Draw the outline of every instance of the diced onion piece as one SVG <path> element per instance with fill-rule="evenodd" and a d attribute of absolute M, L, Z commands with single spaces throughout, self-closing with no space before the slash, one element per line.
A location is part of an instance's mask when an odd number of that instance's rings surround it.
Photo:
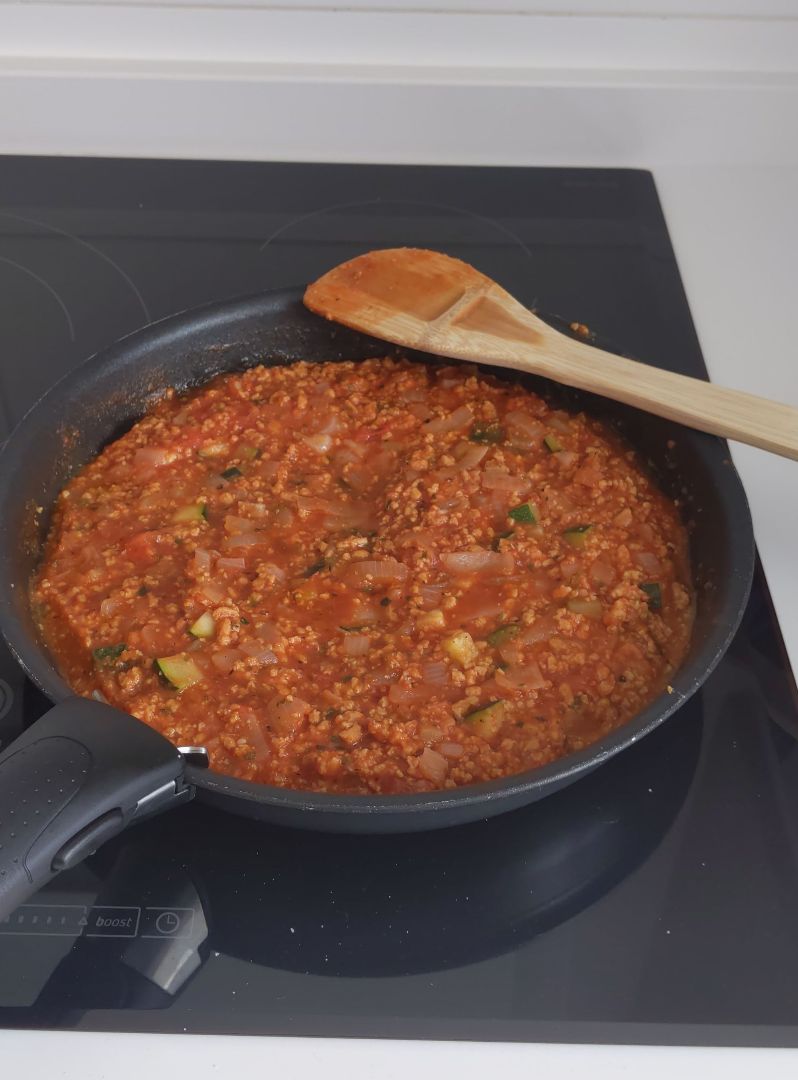
<path fill-rule="evenodd" d="M 524 644 L 533 644 L 542 641 L 546 641 L 556 634 L 556 626 L 553 619 L 549 617 L 544 616 L 539 618 L 530 626 L 524 630 L 518 639 L 519 643 Z"/>
<path fill-rule="evenodd" d="M 265 666 L 277 663 L 278 659 L 274 652 L 267 648 L 262 644 L 258 642 L 244 642 L 239 645 L 240 651 L 250 658 Z"/>
<path fill-rule="evenodd" d="M 139 468 L 159 468 L 171 462 L 176 456 L 174 452 L 166 449 L 151 447 L 144 447 L 136 450 L 133 456 L 133 466 Z"/>
<path fill-rule="evenodd" d="M 517 490 L 525 483 L 524 478 L 513 476 L 501 469 L 486 469 L 483 473 L 481 479 L 482 486 L 488 490 L 512 492 Z"/>
<path fill-rule="evenodd" d="M 594 561 L 589 570 L 589 576 L 592 583 L 598 586 L 610 586 L 614 584 L 616 575 L 612 565 L 599 558 Z"/>
<path fill-rule="evenodd" d="M 327 433 L 314 434 L 316 435 L 301 436 L 302 440 L 315 451 L 319 453 L 325 453 L 329 451 L 332 445 L 332 435 Z"/>
<path fill-rule="evenodd" d="M 472 593 L 467 593 L 459 602 L 456 610 L 458 618 L 463 621 L 468 621 L 500 615 L 504 606 L 502 601 L 493 589 L 488 595 L 484 589 L 479 589 Z"/>
<path fill-rule="evenodd" d="M 440 784 L 444 781 L 448 772 L 448 762 L 444 756 L 429 747 L 425 747 L 419 758 L 419 770 L 425 778 L 434 783 Z"/>
<path fill-rule="evenodd" d="M 100 613 L 104 618 L 112 616 L 117 611 L 120 606 L 120 599 L 112 597 L 107 597 L 100 603 Z"/>
<path fill-rule="evenodd" d="M 465 751 L 462 745 L 458 743 L 449 741 L 445 741 L 438 744 L 436 748 L 439 753 L 448 758 L 456 759 L 462 757 Z"/>
<path fill-rule="evenodd" d="M 463 405 L 451 413 L 443 417 L 439 417 L 427 422 L 423 426 L 424 432 L 439 433 L 444 433 L 461 429 L 470 424 L 472 418 L 472 414 L 470 409 L 467 405 Z"/>
<path fill-rule="evenodd" d="M 257 527 L 257 522 L 248 518 L 230 514 L 225 516 L 224 525 L 226 532 L 236 535 L 254 531 Z"/>
<path fill-rule="evenodd" d="M 219 603 L 225 599 L 226 595 L 226 590 L 219 584 L 212 582 L 204 582 L 201 586 L 200 592 L 210 601 L 214 603 Z"/>
<path fill-rule="evenodd" d="M 206 549 L 200 548 L 195 548 L 193 559 L 195 571 L 202 573 L 210 571 L 211 561 L 211 555 Z"/>
<path fill-rule="evenodd" d="M 273 623 L 267 621 L 256 624 L 255 632 L 258 638 L 266 644 L 274 644 L 280 641 L 281 636 L 277 628 Z"/>
<path fill-rule="evenodd" d="M 351 617 L 348 621 L 349 625 L 358 626 L 369 626 L 378 623 L 380 618 L 380 612 L 379 608 L 369 604 L 364 603 L 356 606 Z"/>
<path fill-rule="evenodd" d="M 189 628 L 189 632 L 195 637 L 203 639 L 211 638 L 215 630 L 215 620 L 209 611 L 206 611 L 196 619 Z"/>
<path fill-rule="evenodd" d="M 448 684 L 449 680 L 449 672 L 446 664 L 442 661 L 430 661 L 422 664 L 421 669 L 423 681 L 428 685 L 433 686 L 444 686 Z"/>
<path fill-rule="evenodd" d="M 216 564 L 217 568 L 224 570 L 232 570 L 245 569 L 246 567 L 245 559 L 242 557 L 220 557 Z"/>
<path fill-rule="evenodd" d="M 265 563 L 259 565 L 259 576 L 265 575 L 275 582 L 280 583 L 284 582 L 287 576 L 286 571 L 277 565 L 270 563 Z"/>
<path fill-rule="evenodd" d="M 226 550 L 234 550 L 248 547 L 252 547 L 263 543 L 264 539 L 261 533 L 253 532 L 244 532 L 223 537 L 221 546 Z"/>
<path fill-rule="evenodd" d="M 371 646 L 371 640 L 368 635 L 352 633 L 349 633 L 344 636 L 343 647 L 344 654 L 351 657 L 363 656 L 368 652 Z"/>
<path fill-rule="evenodd" d="M 549 418 L 548 422 L 551 427 L 560 432 L 568 435 L 572 430 L 567 413 L 554 413 Z"/>
<path fill-rule="evenodd" d="M 261 762 L 271 755 L 271 748 L 267 742 L 261 721 L 254 710 L 240 707 L 238 711 L 246 730 L 247 742 L 255 749 L 255 762 Z"/>
<path fill-rule="evenodd" d="M 223 674 L 229 674 L 232 670 L 236 662 L 242 658 L 242 652 L 236 648 L 230 648 L 228 649 L 223 649 L 213 653 L 211 657 L 211 662 L 217 670 Z"/>
<path fill-rule="evenodd" d="M 294 513 L 291 508 L 285 505 L 281 505 L 274 511 L 274 520 L 276 524 L 285 527 L 292 525 L 294 520 Z"/>
<path fill-rule="evenodd" d="M 228 444 L 219 441 L 215 441 L 205 445 L 198 450 L 198 453 L 201 458 L 213 458 L 227 455 L 229 450 Z"/>
<path fill-rule="evenodd" d="M 661 572 L 662 566 L 658 557 L 651 552 L 633 552 L 633 559 L 638 566 L 648 574 L 655 576 Z"/>
<path fill-rule="evenodd" d="M 570 467 L 572 465 L 576 462 L 578 456 L 575 452 L 562 450 L 555 455 L 559 465 L 564 468 Z"/>
<path fill-rule="evenodd" d="M 319 433 L 324 434 L 334 434 L 341 430 L 342 424 L 339 416 L 335 413 L 331 413 L 327 419 L 323 422 L 319 428 Z"/>
<path fill-rule="evenodd" d="M 277 698 L 270 703 L 267 709 L 272 728 L 280 735 L 289 735 L 294 733 L 300 728 L 311 711 L 311 706 L 301 698 L 294 697 L 285 699 Z"/>
<path fill-rule="evenodd" d="M 439 604 L 444 588 L 444 584 L 424 584 L 419 587 L 419 591 L 420 599 L 423 605 L 428 608 L 435 607 Z"/>
<path fill-rule="evenodd" d="M 603 606 L 599 600 L 569 599 L 566 604 L 567 609 L 573 613 L 585 616 L 591 618 L 601 618 L 603 611 Z"/>
<path fill-rule="evenodd" d="M 404 581 L 408 577 L 409 571 L 407 566 L 393 559 L 386 559 L 382 560 L 364 560 L 347 563 L 342 572 L 344 578 L 350 585 L 364 585 L 369 580 L 382 583 L 396 583 Z"/>
<path fill-rule="evenodd" d="M 458 468 L 465 470 L 473 468 L 481 463 L 489 450 L 488 446 L 463 441 L 454 448 L 453 455 L 457 461 Z"/>
<path fill-rule="evenodd" d="M 515 561 L 511 553 L 480 550 L 454 553 L 446 553 L 441 556 L 441 562 L 446 571 L 453 574 L 481 574 L 485 573 L 504 574 L 512 573 L 515 567 Z"/>
<path fill-rule="evenodd" d="M 419 735 L 422 740 L 428 744 L 436 742 L 442 738 L 444 733 L 440 728 L 433 725 L 424 725 L 419 730 Z"/>
<path fill-rule="evenodd" d="M 530 417 L 525 413 L 518 411 L 511 411 L 506 414 L 504 421 L 506 430 L 511 442 L 516 446 L 522 449 L 530 449 L 538 444 L 540 439 L 544 432 L 544 428 L 541 422 Z"/>
<path fill-rule="evenodd" d="M 399 682 L 395 682 L 389 687 L 388 696 L 389 701 L 394 704 L 405 704 L 418 702 L 427 699 L 430 695 L 428 688 L 422 684 L 409 687 Z"/>
<path fill-rule="evenodd" d="M 542 689 L 545 685 L 545 680 L 542 675 L 539 665 L 535 661 L 525 665 L 511 666 L 504 671 L 497 671 L 495 678 L 498 685 L 512 688 L 531 689 Z"/>

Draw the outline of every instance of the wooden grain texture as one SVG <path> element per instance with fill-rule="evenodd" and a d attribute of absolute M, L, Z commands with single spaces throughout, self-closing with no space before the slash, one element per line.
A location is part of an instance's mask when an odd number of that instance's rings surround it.
<path fill-rule="evenodd" d="M 369 253 L 334 268 L 307 288 L 304 300 L 309 309 L 329 319 L 402 346 L 444 356 L 533 373 L 625 403 L 700 430 L 746 443 L 798 461 L 798 408 L 667 371 L 621 357 L 573 339 L 547 325 L 493 281 L 468 264 L 437 252 L 416 249 L 389 249 Z"/>

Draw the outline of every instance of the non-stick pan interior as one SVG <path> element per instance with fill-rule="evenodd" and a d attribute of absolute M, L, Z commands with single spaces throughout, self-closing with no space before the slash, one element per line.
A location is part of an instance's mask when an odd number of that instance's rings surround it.
<path fill-rule="evenodd" d="M 38 642 L 26 587 L 38 560 L 49 521 L 49 509 L 66 481 L 104 445 L 124 432 L 168 386 L 183 388 L 203 383 L 219 373 L 262 362 L 281 363 L 299 359 L 329 361 L 395 354 L 398 350 L 315 317 L 302 306 L 300 290 L 290 290 L 222 303 L 166 319 L 125 338 L 63 379 L 29 413 L 7 443 L 0 465 L 0 618 L 7 640 L 29 674 L 52 698 L 62 699 L 70 694 Z M 680 502 L 689 531 L 696 598 L 696 620 L 691 649 L 669 695 L 658 699 L 633 721 L 589 750 L 529 774 L 471 788 L 475 801 L 488 803 L 512 786 L 518 804 L 560 785 L 657 724 L 697 688 L 725 650 L 743 613 L 753 569 L 752 525 L 744 493 L 723 441 L 610 401 L 508 372 L 506 377 L 526 383 L 572 410 L 583 409 L 612 423 L 650 466 L 662 488 Z M 299 793 L 280 793 L 264 786 L 208 777 L 218 799 L 243 796 L 252 814 L 269 792 L 274 816 L 291 819 Z M 382 805 L 403 817 L 405 806 L 429 807 L 436 799 L 383 798 Z M 337 812 L 329 816 L 329 827 L 349 827 L 351 806 L 341 806 L 348 819 L 335 824 Z M 458 796 L 438 800 L 452 806 L 470 801 L 465 788 Z"/>

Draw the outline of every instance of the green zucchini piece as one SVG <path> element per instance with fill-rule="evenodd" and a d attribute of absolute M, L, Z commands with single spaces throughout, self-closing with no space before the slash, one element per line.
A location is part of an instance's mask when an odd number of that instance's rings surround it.
<path fill-rule="evenodd" d="M 488 741 L 496 737 L 505 721 L 505 703 L 501 700 L 496 700 L 467 714 L 464 719 L 478 735 Z"/>
<path fill-rule="evenodd" d="M 175 689 L 181 691 L 202 680 L 203 676 L 198 667 L 190 657 L 183 653 L 167 657 L 157 658 L 155 662 L 156 671 Z"/>
<path fill-rule="evenodd" d="M 93 650 L 92 654 L 96 662 L 100 665 L 106 665 L 110 662 L 118 658 L 126 648 L 126 643 L 118 643 L 118 644 L 99 647 Z"/>
<path fill-rule="evenodd" d="M 194 623 L 189 627 L 189 631 L 193 636 L 203 639 L 212 637 L 215 629 L 215 620 L 209 611 L 206 611 L 196 619 Z"/>
<path fill-rule="evenodd" d="M 552 453 L 556 453 L 562 451 L 563 447 L 556 436 L 550 434 L 545 436 L 543 441 L 547 449 Z"/>
<path fill-rule="evenodd" d="M 172 522 L 177 523 L 183 523 L 207 520 L 207 507 L 205 503 L 196 503 L 191 505 L 180 508 L 172 515 Z"/>
<path fill-rule="evenodd" d="M 496 422 L 482 423 L 478 422 L 473 425 L 469 436 L 469 440 L 477 443 L 496 444 L 503 442 L 505 438 L 505 433 L 501 425 Z"/>
<path fill-rule="evenodd" d="M 221 477 L 226 480 L 230 480 L 243 475 L 242 471 L 237 466 L 231 466 L 221 472 Z"/>
<path fill-rule="evenodd" d="M 593 524 L 580 524 L 566 529 L 562 534 L 565 540 L 572 546 L 578 549 L 583 548 L 588 534 L 593 528 Z"/>
<path fill-rule="evenodd" d="M 662 605 L 662 592 L 660 584 L 656 582 L 640 583 L 640 589 L 648 595 L 648 607 L 653 612 L 661 611 Z"/>
<path fill-rule="evenodd" d="M 536 506 L 530 502 L 526 502 L 512 508 L 508 512 L 508 517 L 517 522 L 523 524 L 537 524 L 538 520 L 538 512 Z"/>

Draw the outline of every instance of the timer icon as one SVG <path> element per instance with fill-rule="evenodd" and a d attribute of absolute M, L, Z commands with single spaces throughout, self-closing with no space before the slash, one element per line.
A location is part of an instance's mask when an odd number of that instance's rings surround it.
<path fill-rule="evenodd" d="M 180 918 L 175 912 L 169 911 L 163 911 L 157 918 L 155 924 L 157 930 L 160 934 L 167 935 L 175 934 L 180 925 Z"/>

